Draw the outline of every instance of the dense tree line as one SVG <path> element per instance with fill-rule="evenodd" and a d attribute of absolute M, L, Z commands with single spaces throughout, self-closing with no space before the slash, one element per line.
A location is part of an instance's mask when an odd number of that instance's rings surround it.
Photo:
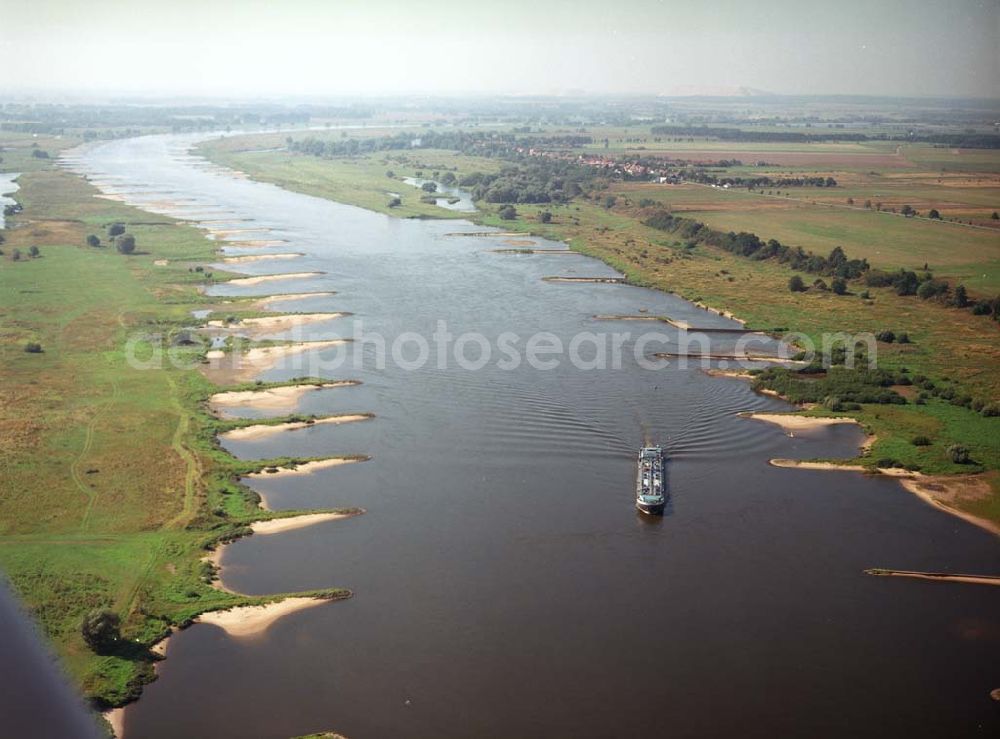
<path fill-rule="evenodd" d="M 526 158 L 504 168 L 497 174 L 472 173 L 458 180 L 461 187 L 471 188 L 474 199 L 494 203 L 565 203 L 583 192 L 594 174 L 590 169 L 570 161 L 544 158 Z"/>
<path fill-rule="evenodd" d="M 646 226 L 673 233 L 692 243 L 707 243 L 743 257 L 759 260 L 773 260 L 784 263 L 797 270 L 844 279 L 855 279 L 869 270 L 870 266 L 865 259 L 849 259 L 840 247 L 835 247 L 827 258 L 803 249 L 782 244 L 775 239 L 764 241 L 755 234 L 747 232 L 721 232 L 693 219 L 675 216 L 667 211 L 661 211 L 643 221 Z"/>
<path fill-rule="evenodd" d="M 726 175 L 722 176 L 716 175 L 699 168 L 685 169 L 679 174 L 685 180 L 702 184 L 719 185 L 729 185 L 733 187 L 761 188 L 804 187 L 836 187 L 838 183 L 833 177 L 814 176 L 773 178 L 765 175 L 747 177 Z"/>
<path fill-rule="evenodd" d="M 381 137 L 363 138 L 320 139 L 313 137 L 288 141 L 288 150 L 319 157 L 354 156 L 384 151 L 416 149 L 441 149 L 458 151 L 464 154 L 489 157 L 520 157 L 527 150 L 539 147 L 550 149 L 569 149 L 583 146 L 592 142 L 592 137 L 583 135 L 567 134 L 548 136 L 515 135 L 510 133 L 451 130 L 442 131 L 420 130 Z"/>
<path fill-rule="evenodd" d="M 860 133 L 850 133 L 840 130 L 831 132 L 791 130 L 779 131 L 746 130 L 738 128 L 699 126 L 664 126 L 652 126 L 651 131 L 653 135 L 710 137 L 726 141 L 747 142 L 787 142 L 796 143 L 839 141 L 904 141 L 937 144 L 950 147 L 990 149 L 1000 148 L 1000 135 L 992 134 L 930 132 L 915 133 L 871 135 Z"/>

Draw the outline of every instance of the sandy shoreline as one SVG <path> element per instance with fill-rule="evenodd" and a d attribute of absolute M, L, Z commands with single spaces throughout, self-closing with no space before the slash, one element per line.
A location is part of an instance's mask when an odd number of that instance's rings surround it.
<path fill-rule="evenodd" d="M 260 390 L 230 391 L 213 394 L 209 399 L 209 408 L 218 415 L 224 415 L 224 410 L 249 407 L 270 410 L 294 409 L 303 395 L 318 390 L 359 385 L 359 381 L 349 380 L 316 384 L 307 384 L 283 386 Z"/>
<path fill-rule="evenodd" d="M 953 573 L 928 572 L 893 570 L 876 568 L 865 570 L 868 575 L 888 577 L 901 577 L 934 581 L 979 584 L 1000 586 L 1000 576 L 976 575 Z"/>
<path fill-rule="evenodd" d="M 113 734 L 117 739 L 121 739 L 124 735 L 125 706 L 102 711 L 102 715 L 112 728 Z"/>
<path fill-rule="evenodd" d="M 775 363 L 781 364 L 804 365 L 808 363 L 799 360 L 787 359 L 772 355 L 745 354 L 741 355 L 731 354 L 704 353 L 698 354 L 683 354 L 668 352 L 660 352 L 653 354 L 653 358 L 664 359 L 684 358 L 695 360 L 720 360 Z"/>
<path fill-rule="evenodd" d="M 624 284 L 625 279 L 621 277 L 585 277 L 563 276 L 548 276 L 541 279 L 546 282 L 563 283 L 597 283 L 620 284 Z"/>
<path fill-rule="evenodd" d="M 284 358 L 309 351 L 347 344 L 345 339 L 324 340 L 253 348 L 246 352 L 237 354 L 229 354 L 220 350 L 213 350 L 206 353 L 206 359 L 210 360 L 209 365 L 201 369 L 203 373 L 218 384 L 234 384 L 251 380 L 263 372 L 273 368 Z"/>
<path fill-rule="evenodd" d="M 221 433 L 218 438 L 226 440 L 256 440 L 278 434 L 283 432 L 322 425 L 336 425 L 373 419 L 374 415 L 368 414 L 346 414 L 319 418 L 308 421 L 299 421 L 277 424 L 256 424 L 235 429 Z"/>
<path fill-rule="evenodd" d="M 298 258 L 305 255 L 299 252 L 294 253 L 286 253 L 255 255 L 247 255 L 223 257 L 221 261 L 227 264 L 236 264 L 254 262 L 268 260 L 285 260 Z"/>
<path fill-rule="evenodd" d="M 319 276 L 324 272 L 314 271 L 310 272 L 287 273 L 232 279 L 225 284 L 240 286 L 252 286 L 268 282 L 292 279 L 301 279 Z"/>
<path fill-rule="evenodd" d="M 769 460 L 769 464 L 776 467 L 816 470 L 831 470 L 861 472 L 869 471 L 864 466 L 849 464 L 840 464 L 829 462 L 798 460 L 776 458 Z"/>
<path fill-rule="evenodd" d="M 253 305 L 259 310 L 270 310 L 271 304 L 318 297 L 325 297 L 334 295 L 334 291 L 324 291 L 322 292 L 312 292 L 294 293 L 270 296 L 256 301 Z"/>
<path fill-rule="evenodd" d="M 339 312 L 326 312 L 324 313 L 291 313 L 267 317 L 245 318 L 235 323 L 227 323 L 221 320 L 211 320 L 206 324 L 208 328 L 225 329 L 237 332 L 242 328 L 254 329 L 259 332 L 266 330 L 277 330 L 305 325 L 340 318 L 350 314 Z"/>
<path fill-rule="evenodd" d="M 360 513 L 314 513 L 255 522 L 250 527 L 254 534 L 264 536 L 276 534 L 307 527 L 325 522 L 350 518 Z"/>
<path fill-rule="evenodd" d="M 195 623 L 213 624 L 224 630 L 228 636 L 239 639 L 252 638 L 262 635 L 273 623 L 287 615 L 309 608 L 332 602 L 333 599 L 313 597 L 290 597 L 281 601 L 259 606 L 240 606 L 225 610 L 211 611 L 200 615 L 194 619 Z"/>
<path fill-rule="evenodd" d="M 295 476 L 305 476 L 321 470 L 354 463 L 368 461 L 368 457 L 338 457 L 311 461 L 300 464 L 294 467 L 284 467 L 272 468 L 276 471 L 261 471 L 246 475 L 243 479 L 248 480 Z"/>
<path fill-rule="evenodd" d="M 849 418 L 818 417 L 795 415 L 791 413 L 767 413 L 752 412 L 748 413 L 738 413 L 742 417 L 762 421 L 780 426 L 786 430 L 805 430 L 835 425 L 851 424 L 860 425 L 855 419 Z"/>
<path fill-rule="evenodd" d="M 786 459 L 771 459 L 768 463 L 775 467 L 817 470 L 850 471 L 876 474 L 897 479 L 902 487 L 932 507 L 952 515 L 1000 537 L 1000 525 L 992 521 L 961 510 L 951 505 L 958 500 L 978 500 L 990 495 L 990 486 L 984 475 L 972 475 L 932 476 L 897 468 L 867 468 L 862 465 Z"/>

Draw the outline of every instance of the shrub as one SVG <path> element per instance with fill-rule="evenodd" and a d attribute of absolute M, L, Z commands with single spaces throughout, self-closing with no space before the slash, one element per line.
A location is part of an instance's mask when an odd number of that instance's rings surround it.
<path fill-rule="evenodd" d="M 789 280 L 788 287 L 791 292 L 801 292 L 805 291 L 805 287 L 804 282 L 801 276 L 797 275 L 793 275 Z"/>
<path fill-rule="evenodd" d="M 392 197 L 388 202 L 388 207 L 391 208 L 399 207 L 402 203 L 401 198 L 399 197 Z"/>
<path fill-rule="evenodd" d="M 34 342 L 27 342 L 24 347 L 24 351 L 27 353 L 42 353 L 43 351 L 41 344 Z"/>
<path fill-rule="evenodd" d="M 847 291 L 847 284 L 846 280 L 839 278 L 834 278 L 831 283 L 831 288 L 833 292 L 837 295 L 845 295 Z"/>
<path fill-rule="evenodd" d="M 517 217 L 517 212 L 515 208 L 511 205 L 507 205 L 502 208 L 498 211 L 499 217 L 503 220 L 515 220 Z"/>
<path fill-rule="evenodd" d="M 438 188 L 436 183 L 431 181 L 427 181 L 421 185 L 421 189 L 429 193 L 433 193 L 437 191 Z"/>
<path fill-rule="evenodd" d="M 870 299 L 870 294 L 868 290 L 863 290 L 859 295 L 860 298 L 866 300 Z"/>
<path fill-rule="evenodd" d="M 948 447 L 947 452 L 952 462 L 956 464 L 968 464 L 970 460 L 969 450 L 964 446 L 955 444 Z"/>
<path fill-rule="evenodd" d="M 903 332 L 898 335 L 897 339 L 897 343 L 902 344 L 907 344 L 912 343 L 907 333 Z"/>
<path fill-rule="evenodd" d="M 930 439 L 924 435 L 919 435 L 914 437 L 911 442 L 913 446 L 929 446 L 931 443 Z"/>
<path fill-rule="evenodd" d="M 125 228 L 124 224 L 120 223 L 114 223 L 108 226 L 108 235 L 113 238 L 120 235 L 125 233 Z"/>
<path fill-rule="evenodd" d="M 81 634 L 85 642 L 98 654 L 106 653 L 120 640 L 120 618 L 117 613 L 106 609 L 96 609 L 89 612 L 85 617 L 81 625 Z"/>
<path fill-rule="evenodd" d="M 548 211 L 543 211 L 539 213 L 539 221 L 542 223 L 550 223 L 552 219 L 552 213 Z"/>
<path fill-rule="evenodd" d="M 124 233 L 116 238 L 115 244 L 118 252 L 124 254 L 132 254 L 135 250 L 136 245 L 134 236 L 128 233 Z"/>
<path fill-rule="evenodd" d="M 1000 403 L 993 403 L 989 404 L 985 404 L 980 412 L 982 416 L 987 417 L 995 417 L 1000 416 Z"/>
<path fill-rule="evenodd" d="M 88 246 L 93 247 L 101 247 L 101 241 L 99 237 L 93 234 L 86 236 L 86 242 Z"/>
<path fill-rule="evenodd" d="M 876 341 L 887 343 L 892 343 L 895 341 L 896 337 L 894 332 L 890 330 L 882 330 L 875 334 Z"/>
<path fill-rule="evenodd" d="M 940 219 L 941 217 L 939 211 L 933 208 L 928 211 L 928 218 L 933 219 Z"/>

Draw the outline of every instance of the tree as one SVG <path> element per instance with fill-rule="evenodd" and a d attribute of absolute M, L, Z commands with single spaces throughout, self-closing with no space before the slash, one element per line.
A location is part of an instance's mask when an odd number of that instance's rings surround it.
<path fill-rule="evenodd" d="M 499 217 L 503 220 L 515 220 L 517 217 L 517 213 L 515 208 L 511 205 L 507 205 L 499 210 Z"/>
<path fill-rule="evenodd" d="M 99 237 L 93 234 L 86 236 L 86 242 L 88 246 L 93 247 L 101 247 L 101 241 Z"/>
<path fill-rule="evenodd" d="M 936 219 L 940 220 L 941 216 L 938 210 L 931 208 L 928 213 L 928 218 L 932 219 Z"/>
<path fill-rule="evenodd" d="M 900 211 L 902 215 L 906 217 L 910 217 L 916 215 L 917 211 L 912 208 L 909 204 L 904 204 Z"/>
<path fill-rule="evenodd" d="M 133 235 L 125 233 L 116 238 L 115 243 L 117 251 L 123 254 L 132 254 L 135 250 L 136 243 Z"/>
<path fill-rule="evenodd" d="M 40 250 L 35 244 L 29 247 L 28 253 L 30 257 L 35 258 L 40 256 Z"/>
<path fill-rule="evenodd" d="M 607 195 L 604 200 L 604 207 L 607 209 L 611 209 L 615 205 L 617 201 L 616 197 L 612 195 Z"/>
<path fill-rule="evenodd" d="M 542 223 L 550 223 L 552 219 L 552 213 L 548 211 L 543 211 L 539 213 L 539 221 Z"/>
<path fill-rule="evenodd" d="M 831 283 L 831 288 L 833 292 L 837 295 L 845 295 L 847 292 L 847 282 L 842 278 L 834 278 Z"/>
<path fill-rule="evenodd" d="M 94 609 L 85 616 L 81 625 L 81 634 L 85 642 L 98 654 L 106 653 L 120 640 L 120 618 L 117 613 L 107 609 Z"/>
<path fill-rule="evenodd" d="M 24 351 L 27 353 L 42 353 L 43 351 L 41 344 L 34 342 L 27 342 L 24 347 Z"/>
<path fill-rule="evenodd" d="M 952 300 L 954 306 L 960 308 L 965 308 L 969 303 L 969 301 L 966 289 L 961 283 L 955 287 Z"/>
<path fill-rule="evenodd" d="M 446 186 L 452 186 L 456 183 L 457 179 L 453 172 L 448 171 L 444 173 L 440 179 L 442 184 Z"/>
<path fill-rule="evenodd" d="M 805 285 L 801 276 L 797 275 L 793 275 L 789 280 L 788 287 L 791 292 L 801 292 L 805 291 Z"/>
<path fill-rule="evenodd" d="M 953 463 L 958 464 L 968 464 L 970 460 L 970 455 L 969 451 L 966 447 L 956 444 L 948 447 L 947 452 Z"/>
<path fill-rule="evenodd" d="M 429 193 L 433 193 L 437 191 L 438 188 L 436 183 L 432 181 L 428 181 L 421 184 L 421 189 Z"/>
<path fill-rule="evenodd" d="M 893 343 L 896 337 L 894 332 L 890 330 L 883 330 L 875 334 L 876 340 L 881 342 L 888 343 Z"/>
<path fill-rule="evenodd" d="M 20 249 L 14 248 L 11 253 L 11 261 L 19 261 L 22 255 Z"/>
<path fill-rule="evenodd" d="M 108 235 L 113 238 L 120 235 L 125 233 L 125 228 L 124 224 L 120 223 L 112 223 L 108 228 Z"/>
<path fill-rule="evenodd" d="M 390 198 L 388 202 L 388 207 L 391 208 L 399 207 L 402 203 L 401 198 L 396 196 Z"/>

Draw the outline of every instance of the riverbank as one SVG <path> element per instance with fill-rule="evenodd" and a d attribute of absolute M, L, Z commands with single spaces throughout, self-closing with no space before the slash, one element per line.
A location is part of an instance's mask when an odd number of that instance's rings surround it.
<path fill-rule="evenodd" d="M 0 342 L 0 365 L 5 381 L 0 390 L 0 420 L 8 463 L 0 480 L 0 565 L 20 599 L 32 612 L 73 680 L 96 708 L 119 707 L 136 699 L 154 674 L 166 635 L 206 611 L 260 604 L 261 599 L 213 589 L 201 561 L 207 549 L 248 532 L 262 515 L 257 495 L 238 481 L 249 467 L 218 448 L 210 433 L 218 422 L 208 412 L 209 398 L 220 391 L 194 369 L 203 350 L 195 345 L 171 348 L 181 363 L 137 369 L 126 361 L 126 340 L 151 326 L 189 327 L 191 313 L 206 309 L 205 276 L 191 265 L 217 262 L 219 246 L 195 227 L 105 199 L 82 178 L 58 169 L 55 160 L 36 160 L 20 178 L 16 198 L 25 209 L 9 218 L 4 249 L 40 247 L 40 259 L 0 260 L 0 310 L 10 322 Z M 127 653 L 95 654 L 81 638 L 80 621 L 98 603 L 121 616 L 121 636 L 134 646 Z M 123 223 L 142 249 L 131 256 L 86 245 L 86 235 L 105 223 Z M 73 139 L 36 139 L 54 154 Z M 42 352 L 23 352 L 25 342 L 38 342 Z M 51 402 L 54 396 L 74 399 L 73 404 Z M 261 349 L 262 358 L 272 359 L 276 351 Z M 217 280 L 231 276 L 216 269 Z"/>
<path fill-rule="evenodd" d="M 347 380 L 342 381 L 287 385 L 258 390 L 225 391 L 213 394 L 209 399 L 209 407 L 216 416 L 223 417 L 239 417 L 232 411 L 252 408 L 258 410 L 279 411 L 283 410 L 293 412 L 303 397 L 312 392 L 329 389 L 358 386 L 360 381 Z"/>
<path fill-rule="evenodd" d="M 241 384 L 254 379 L 259 375 L 273 368 L 284 359 L 310 351 L 323 349 L 346 344 L 348 340 L 334 339 L 294 343 L 252 348 L 244 352 L 228 352 L 221 350 L 212 350 L 204 354 L 209 363 L 201 367 L 201 373 L 215 384 L 221 386 Z"/>
<path fill-rule="evenodd" d="M 306 609 L 330 603 L 334 599 L 313 597 L 290 597 L 267 605 L 239 606 L 226 610 L 216 610 L 203 613 L 196 617 L 195 623 L 212 625 L 221 628 L 229 637 L 239 639 L 248 639 L 262 636 L 269 627 L 282 618 Z"/>
<path fill-rule="evenodd" d="M 220 433 L 218 437 L 221 440 L 236 440 L 243 441 L 258 440 L 289 431 L 323 425 L 338 425 L 374 419 L 373 414 L 366 413 L 364 414 L 347 414 L 315 418 L 311 418 L 304 421 L 294 421 L 271 424 L 256 424 L 239 427 Z"/>

